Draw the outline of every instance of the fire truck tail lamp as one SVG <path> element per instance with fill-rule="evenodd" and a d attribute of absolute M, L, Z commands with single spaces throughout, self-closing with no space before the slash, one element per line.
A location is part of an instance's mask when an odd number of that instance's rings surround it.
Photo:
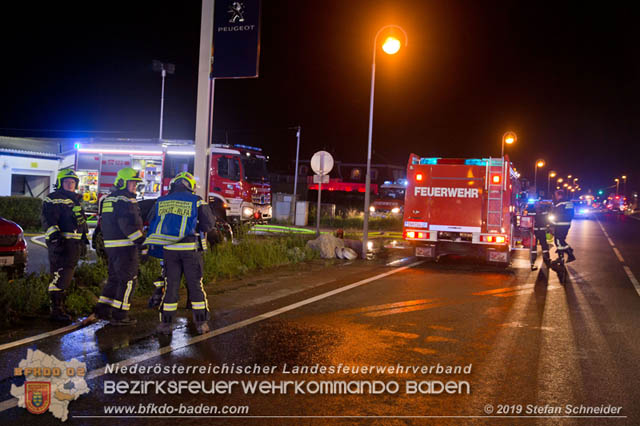
<path fill-rule="evenodd" d="M 406 231 L 405 234 L 405 238 L 408 239 L 413 239 L 424 240 L 429 239 L 429 232 L 415 231 Z"/>
<path fill-rule="evenodd" d="M 422 173 L 418 173 L 415 175 L 416 181 L 422 181 L 424 177 Z"/>
<path fill-rule="evenodd" d="M 501 176 L 497 174 L 493 175 L 492 174 L 491 180 L 492 184 L 496 184 L 496 185 L 501 183 Z"/>
<path fill-rule="evenodd" d="M 481 235 L 481 242 L 487 243 L 498 244 L 502 244 L 506 243 L 507 239 L 506 236 L 502 235 Z"/>

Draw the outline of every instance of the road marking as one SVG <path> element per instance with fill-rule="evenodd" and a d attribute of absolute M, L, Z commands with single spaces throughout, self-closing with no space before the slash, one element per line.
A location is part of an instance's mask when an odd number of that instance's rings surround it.
<path fill-rule="evenodd" d="M 15 341 L 0 345 L 0 352 L 4 350 L 40 340 L 60 334 L 75 330 L 82 327 L 82 321 L 57 329 L 34 336 Z"/>
<path fill-rule="evenodd" d="M 618 259 L 622 264 L 623 268 L 629 279 L 633 285 L 638 295 L 640 296 L 640 284 L 635 276 L 629 267 L 625 263 L 624 259 L 618 249 L 613 242 L 609 237 L 606 231 L 603 226 L 599 220 L 596 221 L 607 238 L 615 254 Z"/>
<path fill-rule="evenodd" d="M 489 290 L 473 293 L 471 294 L 480 296 L 483 295 L 493 295 L 498 293 L 502 293 L 511 292 L 523 289 L 532 288 L 536 285 L 534 284 L 525 284 L 521 285 Z"/>
<path fill-rule="evenodd" d="M 613 250 L 616 256 L 621 263 L 625 263 L 624 259 L 621 254 L 619 250 L 618 250 L 614 245 Z"/>
<path fill-rule="evenodd" d="M 369 283 L 419 265 L 425 261 L 418 261 L 409 265 L 392 270 L 339 288 L 295 303 L 221 328 L 212 331 L 173 345 L 167 346 L 124 360 L 117 362 L 121 366 L 130 366 L 195 344 L 209 339 L 247 326 L 276 316 L 281 314 L 315 302 Z M 105 366 L 91 371 L 85 376 L 85 380 L 91 380 L 105 375 Z M 0 412 L 17 406 L 18 398 L 12 398 L 7 400 L 0 402 Z"/>
<path fill-rule="evenodd" d="M 414 300 L 378 305 L 340 311 L 341 314 L 353 314 L 374 311 L 396 308 L 398 308 L 416 305 L 421 305 L 435 302 L 438 299 L 418 299 Z"/>
<path fill-rule="evenodd" d="M 628 266 L 624 265 L 623 267 L 627 275 L 634 286 L 638 294 L 640 295 L 640 284 Z"/>
<path fill-rule="evenodd" d="M 432 303 L 430 304 L 426 304 L 414 306 L 405 307 L 394 309 L 379 311 L 372 312 L 365 314 L 365 316 L 372 317 L 376 317 L 385 316 L 403 313 L 421 310 L 425 310 L 437 307 L 440 307 L 446 305 L 442 303 Z"/>
<path fill-rule="evenodd" d="M 31 242 L 42 247 L 47 248 L 46 244 L 43 242 L 39 240 L 45 237 L 43 236 L 45 235 L 40 235 L 38 236 L 34 236 L 30 238 Z"/>

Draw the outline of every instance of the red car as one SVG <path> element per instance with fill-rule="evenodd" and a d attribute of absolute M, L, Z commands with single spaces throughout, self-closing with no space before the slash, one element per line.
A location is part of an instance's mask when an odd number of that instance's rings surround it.
<path fill-rule="evenodd" d="M 0 267 L 3 271 L 7 271 L 11 275 L 23 275 L 25 271 L 27 260 L 27 244 L 24 238 L 23 230 L 18 224 L 0 217 Z"/>

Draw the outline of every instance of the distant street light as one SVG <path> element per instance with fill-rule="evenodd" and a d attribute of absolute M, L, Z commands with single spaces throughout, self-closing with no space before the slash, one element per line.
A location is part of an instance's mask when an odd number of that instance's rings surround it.
<path fill-rule="evenodd" d="M 544 160 L 540 159 L 536 161 L 534 169 L 534 187 L 536 195 L 536 199 L 538 197 L 537 186 L 537 169 L 545 166 L 545 164 Z"/>
<path fill-rule="evenodd" d="M 620 179 L 616 178 L 614 180 L 616 183 L 616 196 L 620 195 L 619 194 L 619 180 Z"/>
<path fill-rule="evenodd" d="M 164 88 L 165 78 L 167 74 L 174 74 L 175 70 L 175 65 L 170 63 L 164 63 L 157 60 L 153 60 L 152 65 L 154 71 L 161 72 L 162 79 L 161 100 L 160 118 L 159 135 L 159 139 L 162 140 L 163 138 L 163 116 L 164 94 Z"/>
<path fill-rule="evenodd" d="M 557 183 L 562 183 L 563 182 L 563 178 L 558 178 L 557 181 Z"/>
<path fill-rule="evenodd" d="M 512 144 L 517 141 L 517 136 L 515 132 L 509 131 L 503 134 L 502 140 L 501 157 L 504 157 L 504 147 L 506 143 L 508 145 Z"/>
<path fill-rule="evenodd" d="M 623 182 L 623 196 L 626 195 L 626 188 L 627 176 L 625 175 L 622 176 Z"/>
<path fill-rule="evenodd" d="M 370 202 L 370 170 L 372 150 L 372 129 L 374 105 L 375 72 L 376 60 L 376 55 L 378 43 L 378 38 L 385 30 L 398 30 L 403 33 L 405 47 L 408 43 L 408 38 L 407 34 L 403 28 L 397 25 L 386 25 L 379 29 L 374 37 L 373 44 L 373 51 L 371 81 L 370 104 L 368 139 L 368 148 L 366 172 L 365 183 L 365 196 L 364 209 L 363 232 L 362 256 L 365 260 L 368 250 L 368 226 Z M 392 55 L 398 52 L 401 47 L 401 42 L 395 37 L 391 35 L 385 39 L 381 49 L 386 53 Z"/>
<path fill-rule="evenodd" d="M 549 197 L 550 197 L 550 179 L 555 177 L 557 175 L 555 171 L 550 171 L 548 174 L 548 179 L 547 192 L 546 196 Z"/>
<path fill-rule="evenodd" d="M 572 177 L 572 175 L 568 175 L 567 178 L 567 179 L 571 179 Z"/>

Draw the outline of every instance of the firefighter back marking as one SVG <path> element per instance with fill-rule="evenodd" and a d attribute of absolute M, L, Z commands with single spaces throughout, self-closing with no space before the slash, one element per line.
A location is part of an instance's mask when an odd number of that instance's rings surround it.
<path fill-rule="evenodd" d="M 479 188 L 458 188 L 436 187 L 414 187 L 414 196 L 433 197 L 445 197 L 468 198 L 479 198 Z"/>
<path fill-rule="evenodd" d="M 188 201 L 172 200 L 167 200 L 165 201 L 160 201 L 158 207 L 158 215 L 163 216 L 168 214 L 172 214 L 180 216 L 190 216 L 191 214 L 193 203 Z"/>

